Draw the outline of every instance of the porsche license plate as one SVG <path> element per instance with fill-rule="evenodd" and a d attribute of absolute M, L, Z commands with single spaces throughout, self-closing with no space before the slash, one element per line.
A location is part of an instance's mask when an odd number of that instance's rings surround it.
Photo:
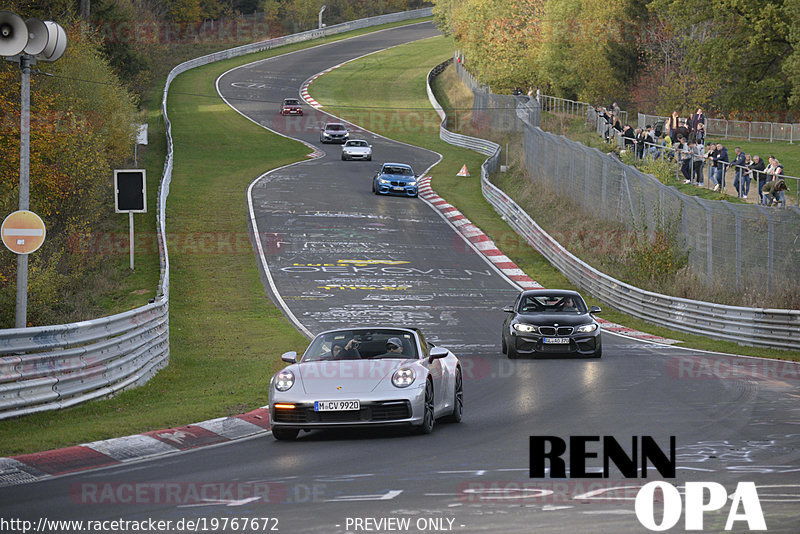
<path fill-rule="evenodd" d="M 315 401 L 314 406 L 314 410 L 318 412 L 321 411 L 355 411 L 360 410 L 360 400 L 330 400 L 328 401 Z"/>
<path fill-rule="evenodd" d="M 569 344 L 571 339 L 567 338 L 560 338 L 556 337 L 558 338 L 543 338 L 543 343 L 548 344 Z"/>

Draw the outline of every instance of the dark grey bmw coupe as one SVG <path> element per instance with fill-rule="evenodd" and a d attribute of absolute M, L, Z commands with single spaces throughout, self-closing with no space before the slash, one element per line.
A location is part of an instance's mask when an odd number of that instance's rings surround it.
<path fill-rule="evenodd" d="M 600 326 L 593 316 L 602 310 L 596 306 L 588 307 L 579 293 L 568 290 L 535 289 L 521 292 L 513 305 L 503 308 L 507 315 L 503 325 L 502 342 L 502 350 L 511 360 L 523 356 L 533 357 L 551 355 L 577 355 L 601 358 L 602 350 Z"/>

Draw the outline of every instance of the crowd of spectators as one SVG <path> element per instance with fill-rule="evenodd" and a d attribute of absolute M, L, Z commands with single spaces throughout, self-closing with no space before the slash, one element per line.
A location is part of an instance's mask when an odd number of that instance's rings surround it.
<path fill-rule="evenodd" d="M 727 171 L 732 168 L 734 173 L 733 186 L 739 198 L 748 199 L 751 181 L 757 181 L 758 202 L 767 205 L 785 205 L 785 194 L 789 190 L 783 177 L 783 165 L 773 156 L 769 156 L 769 166 L 757 155 L 744 153 L 740 147 L 735 147 L 732 160 L 723 143 L 706 143 L 705 116 L 700 108 L 688 118 L 682 118 L 676 109 L 667 119 L 653 126 L 648 124 L 645 129 L 633 128 L 629 124 L 622 125 L 620 121 L 620 110 L 615 101 L 608 109 L 601 106 L 594 109 L 601 124 L 604 137 L 608 142 L 614 142 L 620 136 L 624 150 L 629 151 L 638 159 L 650 158 L 656 160 L 662 157 L 678 164 L 685 183 L 701 187 L 705 186 L 704 167 L 708 166 L 708 179 L 714 191 L 724 190 Z"/>

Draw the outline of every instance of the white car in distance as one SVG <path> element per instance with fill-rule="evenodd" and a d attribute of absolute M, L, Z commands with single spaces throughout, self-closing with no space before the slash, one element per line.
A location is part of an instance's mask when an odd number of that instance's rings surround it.
<path fill-rule="evenodd" d="M 367 141 L 360 139 L 352 139 L 345 142 L 342 148 L 341 159 L 344 161 L 357 159 L 359 160 L 372 161 L 372 146 Z"/>

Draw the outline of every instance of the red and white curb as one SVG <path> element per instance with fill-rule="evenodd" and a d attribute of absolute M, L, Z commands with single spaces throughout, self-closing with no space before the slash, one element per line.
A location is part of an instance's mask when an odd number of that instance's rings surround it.
<path fill-rule="evenodd" d="M 270 428 L 268 408 L 263 407 L 246 413 L 204 421 L 199 423 L 100 441 L 59 449 L 11 457 L 0 458 L 0 487 L 32 482 L 47 478 L 85 470 L 124 464 L 132 461 L 229 442 L 266 432 Z"/>
<path fill-rule="evenodd" d="M 466 238 L 507 277 L 524 289 L 537 289 L 544 287 L 524 273 L 511 259 L 504 255 L 489 237 L 469 220 L 458 210 L 439 196 L 430 186 L 431 176 L 425 176 L 419 179 L 419 195 L 430 204 L 441 212 L 462 235 Z M 605 330 L 629 337 L 665 344 L 671 344 L 680 343 L 680 341 L 669 339 L 635 330 L 597 317 L 598 324 Z"/>
<path fill-rule="evenodd" d="M 321 109 L 323 106 L 313 98 L 310 95 L 308 89 L 310 85 L 314 80 L 323 75 L 343 65 L 344 63 L 329 68 L 322 71 L 314 75 L 310 78 L 301 86 L 300 93 L 304 100 L 312 107 L 316 109 Z"/>

